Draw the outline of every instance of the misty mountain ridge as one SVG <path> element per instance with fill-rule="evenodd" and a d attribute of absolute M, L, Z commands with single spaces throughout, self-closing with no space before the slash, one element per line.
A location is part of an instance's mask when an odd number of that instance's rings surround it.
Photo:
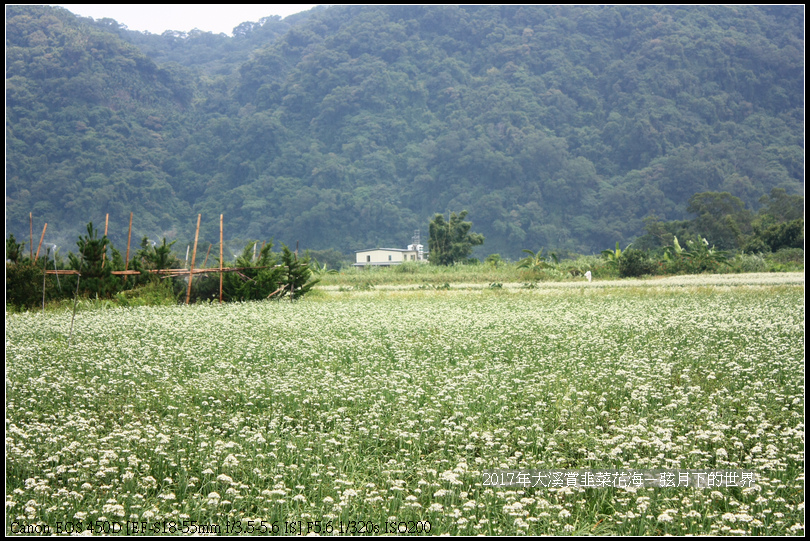
<path fill-rule="evenodd" d="M 197 213 L 203 216 L 201 239 L 218 242 L 218 215 L 224 213 L 226 238 L 275 240 L 304 248 L 350 251 L 377 246 L 402 246 L 437 213 L 467 209 L 474 229 L 487 237 L 479 253 L 518 257 L 525 247 L 593 253 L 641 235 L 645 216 L 685 219 L 688 199 L 697 192 L 728 191 L 756 209 L 760 197 L 775 188 L 804 193 L 804 15 L 802 6 L 604 6 L 334 6 L 238 26 L 233 37 L 202 32 L 150 34 L 129 31 L 108 18 L 95 22 L 49 6 L 9 6 L 6 13 L 7 106 L 6 187 L 7 231 L 27 240 L 29 211 L 38 223 L 48 222 L 48 237 L 70 246 L 89 220 L 99 226 L 108 212 L 115 246 L 125 245 L 129 213 L 134 211 L 133 238 L 192 239 Z"/>

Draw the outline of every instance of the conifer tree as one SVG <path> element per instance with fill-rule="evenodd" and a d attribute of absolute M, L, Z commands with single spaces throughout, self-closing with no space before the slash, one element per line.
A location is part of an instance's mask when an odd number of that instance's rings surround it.
<path fill-rule="evenodd" d="M 282 245 L 283 249 L 282 258 L 282 266 L 284 285 L 285 283 L 284 295 L 291 295 L 293 301 L 308 293 L 311 289 L 319 280 L 311 280 L 312 272 L 309 266 L 310 261 L 309 256 L 299 260 L 296 254 L 290 251 L 286 245 Z"/>

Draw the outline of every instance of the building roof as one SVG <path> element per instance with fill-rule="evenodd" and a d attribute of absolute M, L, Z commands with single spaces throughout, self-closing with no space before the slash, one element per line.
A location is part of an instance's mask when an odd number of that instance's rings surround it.
<path fill-rule="evenodd" d="M 415 252 L 418 250 L 414 249 L 406 249 L 386 248 L 374 248 L 372 249 L 356 250 L 355 253 L 367 252 L 372 251 L 383 251 L 404 252 Z"/>

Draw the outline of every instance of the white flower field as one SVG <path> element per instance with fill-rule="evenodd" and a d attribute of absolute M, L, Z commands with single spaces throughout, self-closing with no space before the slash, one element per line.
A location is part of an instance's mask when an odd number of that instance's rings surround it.
<path fill-rule="evenodd" d="M 554 289 L 323 291 L 304 301 L 114 309 L 79 312 L 69 348 L 70 312 L 6 314 L 6 531 L 45 533 L 208 533 L 492 535 L 523 534 L 711 534 L 802 535 L 804 531 L 804 276 L 792 281 L 720 284 L 695 282 L 637 287 L 579 286 Z M 754 470 L 754 487 L 668 488 L 491 487 L 482 482 L 483 471 L 494 469 L 601 469 Z"/>

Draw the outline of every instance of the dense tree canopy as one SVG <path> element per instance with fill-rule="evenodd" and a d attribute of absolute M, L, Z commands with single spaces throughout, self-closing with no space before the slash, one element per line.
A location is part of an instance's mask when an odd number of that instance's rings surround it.
<path fill-rule="evenodd" d="M 7 229 L 26 238 L 30 211 L 66 243 L 89 221 L 111 214 L 110 240 L 123 245 L 129 211 L 135 213 L 134 235 L 177 240 L 181 246 L 193 238 L 194 214 L 203 213 L 202 239 L 218 239 L 217 215 L 225 214 L 227 237 L 277 239 L 315 250 L 350 251 L 384 244 L 405 245 L 411 230 L 423 228 L 435 213 L 452 207 L 469 209 L 490 250 L 515 258 L 527 247 L 594 252 L 641 235 L 649 215 L 669 222 L 696 217 L 717 230 L 718 244 L 736 242 L 746 235 L 737 201 L 752 212 L 777 202 L 759 201 L 776 188 L 788 199 L 804 192 L 804 7 L 800 6 L 331 6 L 284 19 L 268 18 L 238 26 L 233 36 L 169 32 L 159 36 L 132 32 L 111 20 L 92 21 L 51 6 L 10 6 L 6 11 Z M 703 209 L 710 201 L 689 201 L 696 193 L 728 193 L 720 203 L 732 205 L 729 222 L 717 223 Z"/>
<path fill-rule="evenodd" d="M 449 221 L 444 219 L 443 214 L 436 214 L 429 226 L 429 258 L 431 263 L 437 265 L 450 265 L 466 261 L 472 254 L 474 247 L 484 244 L 484 235 L 470 232 L 473 223 L 464 220 L 468 213 L 466 209 L 458 214 L 454 212 L 450 214 Z"/>

